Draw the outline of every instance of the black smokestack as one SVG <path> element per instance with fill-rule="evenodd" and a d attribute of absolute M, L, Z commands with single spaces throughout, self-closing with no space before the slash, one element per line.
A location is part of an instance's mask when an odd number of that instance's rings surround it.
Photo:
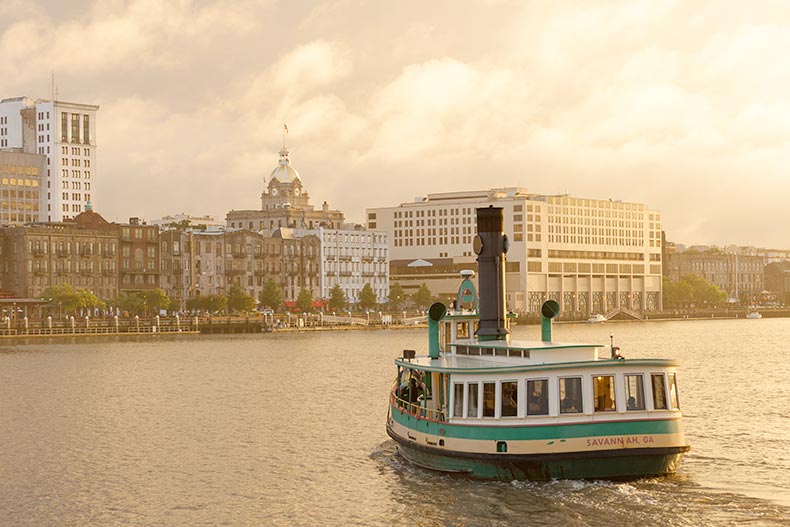
<path fill-rule="evenodd" d="M 491 207 L 477 209 L 477 229 L 478 233 L 474 241 L 474 249 L 477 255 L 479 292 L 480 318 L 479 328 L 476 333 L 480 340 L 505 340 L 510 332 L 506 327 L 505 284 L 505 254 L 507 250 L 508 242 L 504 232 L 504 220 L 503 209 Z"/>

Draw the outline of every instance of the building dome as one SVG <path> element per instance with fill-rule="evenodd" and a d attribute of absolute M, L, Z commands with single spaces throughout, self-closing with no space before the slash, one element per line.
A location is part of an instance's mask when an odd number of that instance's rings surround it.
<path fill-rule="evenodd" d="M 289 153 L 287 147 L 284 146 L 280 153 L 279 166 L 272 171 L 270 179 L 276 178 L 280 183 L 291 183 L 297 180 L 301 180 L 299 173 L 290 164 Z"/>

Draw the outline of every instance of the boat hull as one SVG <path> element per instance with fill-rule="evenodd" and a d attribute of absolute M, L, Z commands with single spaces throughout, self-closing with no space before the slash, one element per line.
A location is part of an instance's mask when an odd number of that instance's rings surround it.
<path fill-rule="evenodd" d="M 398 444 L 400 454 L 411 463 L 426 469 L 459 474 L 478 479 L 490 479 L 506 481 L 519 480 L 586 479 L 615 479 L 624 480 L 667 475 L 675 472 L 682 456 L 688 450 L 688 446 L 572 452 L 557 454 L 480 454 L 453 451 L 419 444 L 399 436 L 389 426 L 387 432 Z"/>

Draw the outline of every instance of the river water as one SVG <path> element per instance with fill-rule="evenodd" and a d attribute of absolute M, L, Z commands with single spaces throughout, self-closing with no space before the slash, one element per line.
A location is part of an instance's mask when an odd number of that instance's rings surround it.
<path fill-rule="evenodd" d="M 581 525 L 790 525 L 790 319 L 557 325 L 556 339 L 607 343 L 612 332 L 625 357 L 677 357 L 683 364 L 678 377 L 688 439 L 692 447 L 676 476 L 627 483 L 562 481 L 543 483 L 477 482 L 425 471 L 403 462 L 385 431 L 387 393 L 395 372 L 392 360 L 405 348 L 425 350 L 426 330 L 285 333 L 239 336 L 132 338 L 113 340 L 34 341 L 16 345 L 0 345 L 0 526 L 111 525 L 434 526 Z M 538 339 L 538 327 L 517 327 L 515 338 Z"/>

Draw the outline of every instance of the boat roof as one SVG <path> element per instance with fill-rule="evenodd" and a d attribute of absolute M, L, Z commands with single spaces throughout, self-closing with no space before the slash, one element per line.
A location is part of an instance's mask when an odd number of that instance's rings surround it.
<path fill-rule="evenodd" d="M 409 369 L 416 369 L 446 373 L 508 373 L 524 371 L 555 370 L 577 368 L 639 366 L 655 366 L 666 367 L 679 365 L 679 361 L 668 359 L 609 359 L 565 360 L 561 350 L 589 349 L 606 347 L 600 344 L 582 343 L 567 343 L 532 341 L 482 341 L 469 340 L 455 342 L 450 345 L 454 347 L 462 346 L 475 347 L 483 349 L 550 352 L 557 349 L 561 354 L 556 362 L 546 360 L 545 352 L 539 359 L 532 357 L 497 355 L 458 355 L 442 351 L 439 358 L 433 359 L 427 356 L 420 356 L 413 359 L 398 358 L 394 361 L 400 366 Z"/>

